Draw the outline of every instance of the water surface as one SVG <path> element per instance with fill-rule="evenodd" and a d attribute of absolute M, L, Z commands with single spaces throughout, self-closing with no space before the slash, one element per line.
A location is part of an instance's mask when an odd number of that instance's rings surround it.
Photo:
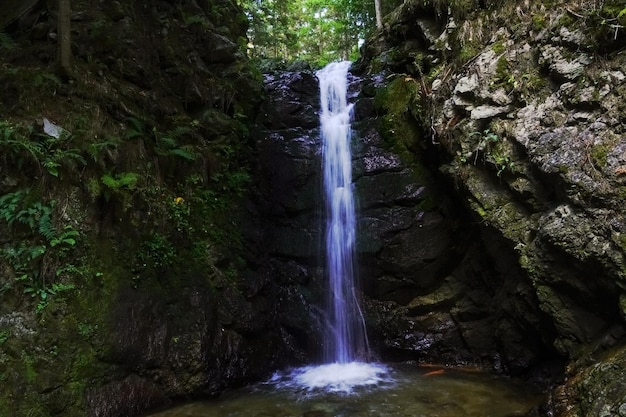
<path fill-rule="evenodd" d="M 231 392 L 216 400 L 189 404 L 152 415 L 155 417 L 510 417 L 517 416 L 538 417 L 536 410 L 542 399 L 541 395 L 521 383 L 505 378 L 482 373 L 440 368 L 420 368 L 412 366 L 401 366 L 392 368 L 385 367 L 387 374 L 376 374 L 377 381 L 354 386 L 349 389 L 330 390 L 297 382 L 297 375 L 313 367 L 302 368 L 281 374 L 277 374 L 269 381 Z"/>

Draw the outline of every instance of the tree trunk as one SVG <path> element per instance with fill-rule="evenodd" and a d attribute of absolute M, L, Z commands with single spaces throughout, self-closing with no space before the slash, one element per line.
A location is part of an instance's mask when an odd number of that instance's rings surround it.
<path fill-rule="evenodd" d="M 58 20 L 57 24 L 58 46 L 58 71 L 60 76 L 64 78 L 68 78 L 72 75 L 71 65 L 72 57 L 70 28 L 71 24 L 70 17 L 71 13 L 70 0 L 58 0 Z"/>
<path fill-rule="evenodd" d="M 378 29 L 382 29 L 383 25 L 382 19 L 381 4 L 381 0 L 374 0 L 375 6 L 376 25 Z"/>

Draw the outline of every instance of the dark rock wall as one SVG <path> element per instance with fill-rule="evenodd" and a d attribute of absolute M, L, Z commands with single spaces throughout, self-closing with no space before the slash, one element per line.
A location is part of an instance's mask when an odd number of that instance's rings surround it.
<path fill-rule="evenodd" d="M 363 287 L 365 311 L 375 356 L 385 360 L 413 360 L 481 366 L 515 374 L 526 374 L 559 357 L 551 346 L 554 330 L 544 319 L 530 281 L 516 261 L 515 253 L 504 245 L 494 230 L 481 228 L 454 196 L 448 184 L 431 171 L 432 165 L 418 141 L 400 146 L 394 138 L 394 129 L 402 130 L 408 138 L 422 133 L 415 126 L 406 130 L 401 124 L 410 122 L 379 96 L 394 98 L 384 77 L 350 77 L 351 100 L 355 103 L 353 155 L 354 184 L 358 207 L 357 272 Z M 324 230 L 321 195 L 321 147 L 319 142 L 317 81 L 311 72 L 285 72 L 265 76 L 267 99 L 262 109 L 257 140 L 258 168 L 257 206 L 263 232 L 256 243 L 267 251 L 267 265 L 261 268 L 279 284 L 274 288 L 280 294 L 277 309 L 282 328 L 297 358 L 320 357 L 325 281 L 322 253 Z M 385 123 L 389 117 L 397 117 L 395 124 Z"/>
<path fill-rule="evenodd" d="M 276 313 L 281 304 L 280 280 L 296 280 L 297 274 L 258 273 L 264 255 L 247 242 L 255 240 L 255 209 L 243 200 L 249 178 L 250 127 L 262 98 L 260 76 L 245 58 L 246 17 L 234 1 L 108 1 L 72 0 L 73 78 L 62 81 L 54 75 L 56 48 L 56 2 L 23 2 L 31 10 L 19 19 L 4 27 L 5 9 L 17 2 L 0 5 L 2 31 L 14 40 L 15 48 L 2 50 L 0 58 L 0 121 L 3 127 L 0 196 L 22 189 L 31 200 L 50 206 L 54 231 L 68 227 L 75 232 L 72 246 L 61 255 L 38 232 L 0 222 L 0 410 L 2 416 L 130 417 L 173 402 L 216 395 L 229 388 L 267 377 L 274 370 L 294 360 L 287 349 L 289 338 L 277 324 Z M 46 245 L 45 261 L 31 265 L 45 280 L 16 280 L 17 268 L 6 255 L 6 249 Z M 68 140 L 54 141 L 40 130 L 43 116 L 72 132 Z M 15 143 L 51 146 L 34 162 Z M 54 154 L 67 151 L 55 176 L 42 165 Z M 135 182 L 107 189 L 103 179 L 125 177 Z M 28 286 L 44 291 L 46 300 L 38 310 L 42 295 L 26 293 Z M 52 284 L 63 284 L 72 289 L 56 295 Z"/>
<path fill-rule="evenodd" d="M 622 401 L 619 382 L 597 377 L 602 366 L 618 367 L 624 339 L 623 289 L 625 249 L 622 229 L 624 200 L 623 186 L 624 146 L 624 61 L 625 33 L 620 29 L 608 35 L 596 17 L 610 15 L 624 4 L 583 5 L 571 3 L 552 9 L 540 5 L 507 3 L 472 10 L 442 9 L 426 3 L 407 1 L 388 20 L 384 29 L 367 43 L 359 71 L 374 77 L 384 71 L 388 91 L 396 82 L 415 92 L 403 97 L 397 89 L 383 97 L 385 103 L 402 103 L 400 109 L 411 123 L 419 125 L 421 148 L 412 149 L 438 179 L 441 188 L 454 195 L 458 210 L 468 210 L 461 221 L 475 223 L 469 231 L 476 245 L 470 261 L 482 263 L 475 276 L 464 281 L 463 296 L 472 302 L 459 316 L 465 318 L 490 306 L 489 314 L 477 313 L 488 326 L 462 331 L 466 335 L 492 328 L 497 352 L 511 352 L 526 365 L 549 358 L 569 362 L 565 375 L 573 378 L 553 398 L 561 416 L 618 414 Z M 399 127 L 398 108 L 387 104 L 387 119 L 394 123 L 382 126 L 394 143 L 407 142 Z M 428 306 L 428 295 L 416 299 L 415 306 Z M 493 345 L 483 344 L 473 352 L 485 352 Z M 601 362 L 589 367 L 589 354 Z M 469 295 L 486 290 L 489 297 Z M 617 354 L 602 353 L 613 347 Z"/>

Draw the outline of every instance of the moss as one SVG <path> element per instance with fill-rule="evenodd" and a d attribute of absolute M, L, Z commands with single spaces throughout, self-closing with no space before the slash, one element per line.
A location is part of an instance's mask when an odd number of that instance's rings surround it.
<path fill-rule="evenodd" d="M 395 79 L 377 93 L 375 97 L 375 105 L 385 112 L 381 129 L 381 133 L 387 145 L 396 153 L 408 163 L 414 163 L 416 159 L 417 143 L 420 137 L 419 129 L 416 124 L 415 116 L 419 117 L 421 109 L 419 102 L 420 87 L 418 81 L 408 76 L 402 76 Z"/>
<path fill-rule="evenodd" d="M 609 144 L 605 143 L 601 143 L 595 145 L 591 147 L 590 154 L 590 158 L 593 165 L 600 169 L 606 167 L 608 154 L 611 148 Z"/>
<path fill-rule="evenodd" d="M 548 27 L 547 26 L 546 16 L 541 14 L 535 14 L 532 16 L 531 25 L 531 29 L 536 31 L 540 31 Z"/>
<path fill-rule="evenodd" d="M 495 75 L 497 79 L 501 82 L 505 82 L 509 77 L 509 64 L 507 59 L 505 56 L 501 56 L 498 60 L 496 66 L 496 71 Z"/>
<path fill-rule="evenodd" d="M 562 26 L 568 28 L 573 28 L 577 23 L 577 21 L 568 13 L 563 13 L 560 17 L 558 21 L 557 26 Z"/>
<path fill-rule="evenodd" d="M 623 1 L 619 1 L 613 2 L 608 1 L 608 2 L 603 3 L 602 7 L 598 13 L 601 16 L 611 22 L 622 26 L 622 28 L 626 26 L 626 5 Z"/>
<path fill-rule="evenodd" d="M 494 52 L 499 55 L 505 52 L 505 46 L 503 41 L 501 40 L 497 40 L 499 41 L 494 42 L 491 47 Z"/>
<path fill-rule="evenodd" d="M 35 358 L 25 351 L 23 351 L 21 356 L 22 360 L 22 363 L 24 367 L 24 374 L 27 381 L 32 384 L 36 381 L 38 374 L 35 368 Z"/>
<path fill-rule="evenodd" d="M 468 43 L 464 46 L 463 46 L 457 55 L 459 63 L 462 65 L 472 59 L 476 57 L 482 50 L 480 45 L 476 43 Z"/>

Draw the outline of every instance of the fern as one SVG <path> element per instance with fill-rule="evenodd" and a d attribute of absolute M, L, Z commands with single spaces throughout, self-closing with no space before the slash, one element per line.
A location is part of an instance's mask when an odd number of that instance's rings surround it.
<path fill-rule="evenodd" d="M 166 136 L 158 136 L 156 141 L 157 143 L 157 149 L 162 148 L 168 150 L 174 148 L 178 146 L 178 144 L 177 140 L 172 137 Z"/>
<path fill-rule="evenodd" d="M 113 190 L 117 190 L 122 188 L 126 188 L 131 190 L 135 188 L 139 178 L 138 174 L 130 172 L 119 174 L 114 177 L 109 174 L 103 175 L 101 179 L 102 183 L 108 187 Z"/>
<path fill-rule="evenodd" d="M 36 87 L 40 87 L 44 86 L 47 82 L 51 82 L 53 84 L 57 87 L 60 87 L 62 84 L 61 80 L 55 75 L 51 73 L 38 73 L 34 75 L 32 83 Z"/>
<path fill-rule="evenodd" d="M 192 129 L 183 126 L 179 126 L 165 133 L 164 135 L 154 131 L 156 142 L 155 152 L 162 156 L 176 156 L 191 161 L 197 160 L 198 155 L 194 150 L 193 146 L 187 145 L 180 146 L 178 142 L 179 138 L 192 132 Z"/>
<path fill-rule="evenodd" d="M 38 232 L 49 242 L 53 240 L 56 236 L 57 232 L 52 222 L 51 213 L 51 208 L 48 208 L 43 216 L 39 218 L 38 227 Z"/>
<path fill-rule="evenodd" d="M 42 144 L 38 142 L 30 140 L 29 138 L 16 132 L 16 128 L 7 122 L 0 121 L 0 148 L 4 149 L 6 153 L 11 154 L 16 161 L 17 165 L 21 167 L 24 161 L 23 155 L 24 151 L 31 158 L 33 162 L 37 163 L 41 160 L 44 153 L 44 148 Z"/>
<path fill-rule="evenodd" d="M 92 143 L 87 146 L 87 152 L 94 162 L 98 162 L 105 151 L 116 149 L 122 141 L 117 137 L 108 137 L 105 141 L 96 143 Z"/>
<path fill-rule="evenodd" d="M 186 159 L 190 161 L 194 161 L 197 159 L 198 155 L 193 149 L 193 147 L 189 145 L 185 146 L 183 146 L 169 151 L 169 154 L 180 157 L 184 159 Z"/>
<path fill-rule="evenodd" d="M 9 50 L 15 49 L 17 45 L 16 44 L 15 42 L 10 36 L 3 32 L 0 32 L 0 49 L 4 49 Z"/>
<path fill-rule="evenodd" d="M 18 207 L 23 200 L 26 193 L 24 190 L 18 190 L 18 191 L 11 193 L 6 194 L 0 197 L 0 219 L 4 220 L 10 226 L 16 219 L 16 215 L 18 211 Z"/>
<path fill-rule="evenodd" d="M 127 131 L 126 136 L 127 139 L 135 139 L 133 138 L 141 137 L 145 135 L 145 124 L 140 120 L 136 118 L 132 117 L 128 117 L 126 120 L 130 123 L 131 126 L 129 130 Z"/>
<path fill-rule="evenodd" d="M 173 129 L 168 132 L 167 131 L 167 135 L 174 138 L 178 138 L 191 133 L 193 129 L 183 126 L 179 126 Z"/>

